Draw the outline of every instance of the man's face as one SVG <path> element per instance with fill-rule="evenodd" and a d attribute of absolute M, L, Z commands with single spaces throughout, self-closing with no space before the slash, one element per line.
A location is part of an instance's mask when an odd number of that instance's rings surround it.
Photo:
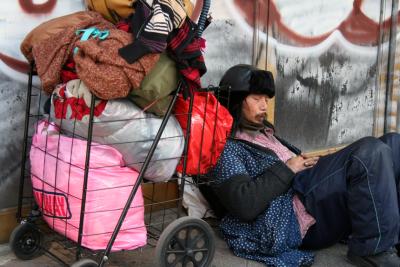
<path fill-rule="evenodd" d="M 250 94 L 243 100 L 242 109 L 242 114 L 244 118 L 251 122 L 258 124 L 262 124 L 267 114 L 268 99 L 269 99 L 267 95 L 261 94 Z"/>

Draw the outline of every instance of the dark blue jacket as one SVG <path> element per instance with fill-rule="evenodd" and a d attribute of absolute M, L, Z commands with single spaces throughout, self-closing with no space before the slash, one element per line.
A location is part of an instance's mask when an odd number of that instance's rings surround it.
<path fill-rule="evenodd" d="M 220 224 L 220 228 L 225 240 L 235 255 L 245 258 L 262 262 L 269 266 L 294 266 L 311 265 L 313 258 L 312 253 L 298 250 L 302 240 L 298 221 L 293 209 L 293 194 L 290 189 L 292 180 L 295 174 L 284 164 L 272 150 L 241 140 L 229 139 L 226 144 L 224 150 L 212 172 L 213 179 L 212 188 L 217 199 L 227 211 Z M 296 154 L 301 152 L 282 140 L 284 144 Z"/>
<path fill-rule="evenodd" d="M 272 150 L 246 141 L 232 138 L 228 140 L 215 168 L 211 172 L 213 192 L 226 212 L 235 216 L 244 221 L 249 221 L 253 220 L 262 212 L 267 208 L 271 200 L 284 193 L 290 188 L 292 180 L 295 174 L 279 158 Z M 295 154 L 300 154 L 300 150 L 281 139 L 277 138 Z"/>

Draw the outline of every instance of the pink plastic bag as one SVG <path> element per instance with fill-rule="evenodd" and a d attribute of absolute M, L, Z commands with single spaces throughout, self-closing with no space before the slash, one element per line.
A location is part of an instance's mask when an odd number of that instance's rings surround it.
<path fill-rule="evenodd" d="M 59 135 L 58 128 L 42 120 L 38 125 L 36 133 L 33 137 L 30 155 L 32 185 L 35 199 L 41 209 L 44 219 L 52 229 L 74 241 L 78 241 L 78 233 L 87 142 L 83 140 L 75 139 Z M 109 146 L 92 143 L 90 158 L 90 167 L 88 181 L 82 243 L 83 246 L 94 250 L 105 249 L 138 175 L 136 171 L 126 167 L 120 167 L 124 165 L 121 154 L 115 149 Z M 144 202 L 140 186 L 112 248 L 113 251 L 134 249 L 146 245 L 147 233 L 144 221 Z"/>

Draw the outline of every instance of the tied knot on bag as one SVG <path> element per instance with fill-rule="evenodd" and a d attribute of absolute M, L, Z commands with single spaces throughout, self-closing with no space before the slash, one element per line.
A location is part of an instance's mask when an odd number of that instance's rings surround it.
<path fill-rule="evenodd" d="M 82 34 L 80 41 L 85 41 L 89 39 L 90 38 L 102 40 L 106 39 L 109 35 L 109 30 L 99 30 L 99 29 L 95 27 L 91 27 L 91 28 L 77 30 L 75 33 L 78 35 Z M 75 46 L 74 53 L 75 55 L 78 51 L 78 48 L 76 47 Z"/>

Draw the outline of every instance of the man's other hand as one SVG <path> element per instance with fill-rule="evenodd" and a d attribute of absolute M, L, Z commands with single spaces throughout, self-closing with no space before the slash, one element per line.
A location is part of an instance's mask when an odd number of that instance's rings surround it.
<path fill-rule="evenodd" d="M 286 165 L 295 173 L 299 172 L 301 171 L 312 167 L 318 162 L 319 158 L 320 157 L 306 157 L 302 155 L 291 158 L 286 163 Z"/>

